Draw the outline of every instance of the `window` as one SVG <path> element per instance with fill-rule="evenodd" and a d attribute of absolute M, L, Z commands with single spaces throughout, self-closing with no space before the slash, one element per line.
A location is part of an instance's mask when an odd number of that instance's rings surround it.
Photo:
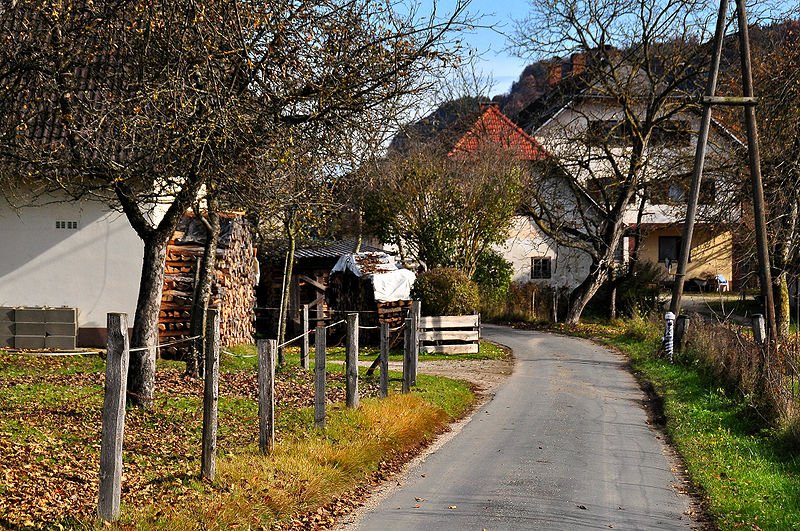
<path fill-rule="evenodd" d="M 668 120 L 653 128 L 651 135 L 651 144 L 666 147 L 685 147 L 690 145 L 692 133 L 690 122 L 683 120 Z"/>
<path fill-rule="evenodd" d="M 675 262 L 678 260 L 682 243 L 682 237 L 678 236 L 659 236 L 659 255 L 658 260 L 663 263 L 667 258 L 671 262 Z M 688 260 L 691 262 L 691 252 Z"/>
<path fill-rule="evenodd" d="M 606 145 L 610 147 L 620 147 L 630 145 L 631 141 L 632 133 L 628 124 L 624 122 L 611 120 L 594 120 L 588 122 L 586 133 L 586 139 L 588 144 L 592 146 L 601 146 Z"/>
<path fill-rule="evenodd" d="M 535 257 L 531 259 L 531 279 L 551 279 L 551 258 L 547 257 Z"/>
<path fill-rule="evenodd" d="M 704 180 L 701 182 L 699 198 L 698 202 L 703 205 L 707 205 L 715 203 L 716 199 L 716 181 L 712 179 Z"/>
<path fill-rule="evenodd" d="M 78 230 L 78 221 L 67 221 L 58 220 L 56 223 L 56 230 Z"/>

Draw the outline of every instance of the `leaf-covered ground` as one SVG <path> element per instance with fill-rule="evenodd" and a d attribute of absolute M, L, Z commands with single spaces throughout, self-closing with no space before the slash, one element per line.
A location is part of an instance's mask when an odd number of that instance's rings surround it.
<path fill-rule="evenodd" d="M 62 357 L 29 357 L 0 351 L 0 528 L 55 528 L 92 520 L 96 511 L 104 374 L 104 361 L 96 356 Z M 123 509 L 150 504 L 155 499 L 163 506 L 179 506 L 189 498 L 200 498 L 207 486 L 198 479 L 202 417 L 202 382 L 183 378 L 181 363 L 165 362 L 158 365 L 155 407 L 149 411 L 130 409 L 126 418 L 124 452 Z M 232 369 L 223 364 L 220 386 L 218 446 L 220 456 L 240 452 L 256 443 L 258 434 L 255 369 Z M 302 408 L 313 406 L 313 373 L 290 364 L 279 371 L 276 384 L 278 441 L 308 419 Z M 334 403 L 344 402 L 344 379 L 342 366 L 330 366 L 328 377 L 328 401 Z M 360 381 L 362 397 L 377 396 L 377 378 Z"/>

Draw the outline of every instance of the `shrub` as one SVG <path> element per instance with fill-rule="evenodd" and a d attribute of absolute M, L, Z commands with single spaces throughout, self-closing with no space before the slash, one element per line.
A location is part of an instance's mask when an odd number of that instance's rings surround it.
<path fill-rule="evenodd" d="M 564 288 L 554 288 L 548 285 L 532 282 L 512 282 L 506 292 L 506 296 L 497 300 L 482 301 L 482 319 L 489 321 L 494 320 L 529 321 L 552 321 L 554 303 L 558 302 L 560 316 L 564 312 L 568 298 L 568 290 Z"/>
<path fill-rule="evenodd" d="M 475 313 L 479 309 L 480 300 L 477 284 L 470 279 L 466 274 L 456 268 L 436 268 L 420 274 L 417 278 L 411 295 L 422 302 L 422 310 L 425 315 L 458 315 Z"/>
<path fill-rule="evenodd" d="M 492 250 L 486 250 L 479 255 L 476 271 L 473 275 L 473 281 L 476 282 L 479 288 L 482 307 L 492 304 L 493 305 L 502 302 L 507 297 L 513 271 L 513 265 L 498 253 Z"/>

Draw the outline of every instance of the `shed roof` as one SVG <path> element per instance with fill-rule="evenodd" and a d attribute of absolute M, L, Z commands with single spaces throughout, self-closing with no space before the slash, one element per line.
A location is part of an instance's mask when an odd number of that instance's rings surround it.
<path fill-rule="evenodd" d="M 336 258 L 353 253 L 357 245 L 357 240 L 353 238 L 338 240 L 323 240 L 312 242 L 295 251 L 295 257 L 298 259 L 321 258 Z M 383 252 L 383 249 L 368 244 L 362 243 L 359 250 L 366 252 Z"/>

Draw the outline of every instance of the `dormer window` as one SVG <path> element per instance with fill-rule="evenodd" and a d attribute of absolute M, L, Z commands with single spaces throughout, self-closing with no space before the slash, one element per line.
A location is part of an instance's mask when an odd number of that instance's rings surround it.
<path fill-rule="evenodd" d="M 78 221 L 58 220 L 56 222 L 56 230 L 78 230 Z"/>

